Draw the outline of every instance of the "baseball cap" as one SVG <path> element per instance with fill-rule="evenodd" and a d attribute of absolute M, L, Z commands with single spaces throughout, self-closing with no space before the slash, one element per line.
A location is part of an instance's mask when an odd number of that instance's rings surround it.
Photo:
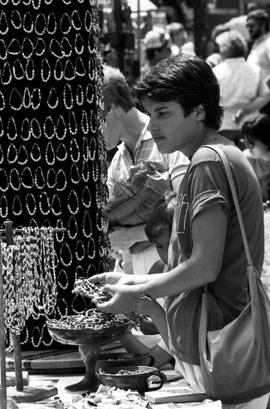
<path fill-rule="evenodd" d="M 169 40 L 169 35 L 164 31 L 165 32 L 155 30 L 151 30 L 146 33 L 144 40 L 145 49 L 149 49 L 147 50 L 160 48 L 170 41 Z"/>

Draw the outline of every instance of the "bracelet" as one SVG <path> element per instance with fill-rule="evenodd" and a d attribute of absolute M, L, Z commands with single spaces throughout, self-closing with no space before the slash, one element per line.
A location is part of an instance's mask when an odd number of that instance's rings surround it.
<path fill-rule="evenodd" d="M 153 302 L 154 300 L 151 296 L 143 292 L 139 294 L 139 296 L 141 300 L 146 301 L 148 301 Z"/>

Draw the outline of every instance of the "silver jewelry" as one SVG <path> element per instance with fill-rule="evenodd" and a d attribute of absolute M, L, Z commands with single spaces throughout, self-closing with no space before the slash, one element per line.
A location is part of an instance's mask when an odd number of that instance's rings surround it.
<path fill-rule="evenodd" d="M 82 261 L 85 257 L 85 248 L 81 240 L 78 240 L 76 244 L 75 254 L 76 256 L 77 261 Z"/>
<path fill-rule="evenodd" d="M 47 58 L 43 58 L 42 62 L 41 63 L 41 78 L 43 82 L 47 82 L 50 78 L 51 74 L 51 68 Z"/>
<path fill-rule="evenodd" d="M 50 140 L 53 139 L 53 138 L 55 134 L 56 128 L 54 124 L 53 120 L 51 116 L 47 116 L 45 120 L 43 126 L 43 131 L 46 138 Z M 50 163 L 48 164 L 52 164 L 54 163 Z"/>
<path fill-rule="evenodd" d="M 7 56 L 7 50 L 5 42 L 3 39 L 0 39 L 0 59 L 2 60 L 6 60 Z"/>
<path fill-rule="evenodd" d="M 29 160 L 28 153 L 26 149 L 25 145 L 20 145 L 18 153 L 18 164 L 21 165 L 25 165 L 28 161 Z"/>
<path fill-rule="evenodd" d="M 81 55 L 84 51 L 84 42 L 82 36 L 81 37 L 80 33 L 76 33 L 75 38 L 74 47 L 76 54 Z"/>
<path fill-rule="evenodd" d="M 40 211 L 42 215 L 48 215 L 50 212 L 50 203 L 48 194 L 46 192 L 42 192 L 40 195 L 39 206 Z"/>
<path fill-rule="evenodd" d="M 4 64 L 2 71 L 1 79 L 1 83 L 4 85 L 9 85 L 12 79 L 12 76 L 10 64 L 6 61 Z"/>
<path fill-rule="evenodd" d="M 26 33 L 31 33 L 33 30 L 33 22 L 32 18 L 31 13 L 27 11 L 24 15 L 23 18 L 23 28 Z"/>
<path fill-rule="evenodd" d="M 78 227 L 76 218 L 72 215 L 71 215 L 68 222 L 68 229 L 67 227 L 68 237 L 72 240 L 73 240 L 77 237 L 78 231 Z"/>
<path fill-rule="evenodd" d="M 67 202 L 67 206 L 69 211 L 72 215 L 76 215 L 79 211 L 79 200 L 76 192 L 72 189 L 69 194 L 68 197 Z"/>
<path fill-rule="evenodd" d="M 20 29 L 22 26 L 22 21 L 21 16 L 18 10 L 13 10 L 11 14 L 11 23 L 15 29 Z"/>
<path fill-rule="evenodd" d="M 69 59 L 67 59 L 65 63 L 64 72 L 64 78 L 68 81 L 73 81 L 71 80 L 75 79 L 75 70 L 73 65 Z"/>
<path fill-rule="evenodd" d="M 65 57 L 69 58 L 72 54 L 72 46 L 68 38 L 67 37 L 63 37 L 62 41 L 61 42 L 62 49 L 64 50 Z"/>
<path fill-rule="evenodd" d="M 78 130 L 76 118 L 75 114 L 73 110 L 70 110 L 69 115 L 69 121 L 68 126 L 69 130 L 72 135 L 76 135 Z"/>
<path fill-rule="evenodd" d="M 50 13 L 47 20 L 47 30 L 48 34 L 53 35 L 54 35 L 57 29 L 57 25 L 56 18 L 54 13 Z"/>
<path fill-rule="evenodd" d="M 91 32 L 92 28 L 92 15 L 90 11 L 88 10 L 87 9 L 85 14 L 84 21 L 84 25 L 85 29 L 87 32 Z"/>
<path fill-rule="evenodd" d="M 43 38 L 38 37 L 35 46 L 35 53 L 37 56 L 41 56 L 45 53 L 46 47 L 46 45 L 43 39 Z"/>
<path fill-rule="evenodd" d="M 25 87 L 23 95 L 22 102 L 23 107 L 27 109 L 30 108 L 31 104 L 31 97 L 30 92 L 28 87 Z"/>
<path fill-rule="evenodd" d="M 54 194 L 52 200 L 51 206 L 51 210 L 54 216 L 60 216 L 62 213 L 62 208 L 60 200 L 58 195 L 56 194 Z"/>
<path fill-rule="evenodd" d="M 61 246 L 60 251 L 60 259 L 62 263 L 65 267 L 69 267 L 72 263 L 73 260 L 72 253 L 68 244 L 69 243 L 64 242 Z"/>
<path fill-rule="evenodd" d="M 54 56 L 54 57 L 59 58 L 63 58 L 64 54 L 60 43 L 55 39 L 53 39 L 50 41 L 49 48 L 51 52 Z"/>
<path fill-rule="evenodd" d="M 83 108 L 82 112 L 81 123 L 81 128 L 83 132 L 83 133 L 88 135 L 89 133 L 89 126 L 87 113 Z"/>
<path fill-rule="evenodd" d="M 76 163 L 72 163 L 70 173 L 71 182 L 74 184 L 78 184 L 81 180 L 81 179 L 77 164 Z"/>
<path fill-rule="evenodd" d="M 66 290 L 68 287 L 69 283 L 68 280 L 67 271 L 62 269 L 58 274 L 57 279 L 57 283 L 59 287 L 63 290 Z"/>
<path fill-rule="evenodd" d="M 15 88 L 14 87 L 11 91 L 9 98 L 9 104 L 10 108 L 16 111 L 20 110 L 22 107 L 22 97 L 18 90 Z"/>
<path fill-rule="evenodd" d="M 66 188 L 67 184 L 67 180 L 65 172 L 64 173 L 63 169 L 59 169 L 57 172 L 56 177 L 56 190 L 59 191 L 64 191 Z"/>
<path fill-rule="evenodd" d="M 82 203 L 86 209 L 89 209 L 91 206 L 92 200 L 92 196 L 88 185 L 86 185 L 83 187 L 82 196 Z"/>
<path fill-rule="evenodd" d="M 8 163 L 12 164 L 16 162 L 18 158 L 18 152 L 15 145 L 12 143 L 10 143 L 8 147 L 7 154 L 7 159 Z"/>
<path fill-rule="evenodd" d="M 68 155 L 65 145 L 62 143 L 61 142 L 57 148 L 56 153 L 56 157 L 58 161 L 63 162 L 67 159 Z"/>
<path fill-rule="evenodd" d="M 39 145 L 35 142 L 32 147 L 30 154 L 31 159 L 35 162 L 39 162 L 41 159 L 41 151 Z"/>
<path fill-rule="evenodd" d="M 23 40 L 22 45 L 22 54 L 25 59 L 26 59 L 32 56 L 34 49 L 34 47 L 32 41 L 27 37 L 26 36 Z"/>
<path fill-rule="evenodd" d="M 4 35 L 7 34 L 8 30 L 9 30 L 9 26 L 5 12 L 2 9 L 0 16 L 0 34 Z"/>
<path fill-rule="evenodd" d="M 39 13 L 36 18 L 35 21 L 35 32 L 38 36 L 42 36 L 45 33 L 46 29 L 46 19 L 43 13 Z"/>
<path fill-rule="evenodd" d="M 53 168 L 49 168 L 47 172 L 47 178 L 46 176 L 47 184 L 47 185 L 49 189 L 53 189 L 55 187 L 56 183 L 56 176 L 55 169 Z"/>
<path fill-rule="evenodd" d="M 59 140 L 64 140 L 66 136 L 67 132 L 66 124 L 65 123 L 64 119 L 62 115 L 60 115 L 57 120 L 56 127 L 56 138 Z"/>
<path fill-rule="evenodd" d="M 12 214 L 16 216 L 20 216 L 22 213 L 22 204 L 19 196 L 17 195 L 15 195 L 13 199 L 12 206 Z"/>
<path fill-rule="evenodd" d="M 67 13 L 64 13 L 61 18 L 60 23 L 60 29 L 63 34 L 68 34 L 70 32 L 71 28 L 70 19 Z"/>
<path fill-rule="evenodd" d="M 5 195 L 1 195 L 0 200 L 0 216 L 4 219 L 6 219 L 8 215 L 9 211 L 8 207 L 8 203 L 7 199 Z"/>
<path fill-rule="evenodd" d="M 77 10 L 73 10 L 71 14 L 71 23 L 74 29 L 78 31 L 81 30 L 82 26 L 82 24 L 79 13 Z"/>
<path fill-rule="evenodd" d="M 31 99 L 31 105 L 34 110 L 38 109 L 40 107 L 41 101 L 41 93 L 40 88 L 34 88 L 32 92 Z"/>
<path fill-rule="evenodd" d="M 17 128 L 15 120 L 13 116 L 12 116 L 8 119 L 7 128 L 7 135 L 8 139 L 12 141 L 16 140 L 18 135 L 17 130 Z"/>
<path fill-rule="evenodd" d="M 67 110 L 69 110 L 73 108 L 74 99 L 73 98 L 72 89 L 70 85 L 71 84 L 65 84 L 63 92 L 63 99 L 64 105 Z"/>
<path fill-rule="evenodd" d="M 34 9 L 37 10 L 40 8 L 41 4 L 41 0 L 32 0 L 32 4 Z"/>
<path fill-rule="evenodd" d="M 80 83 L 77 88 L 76 95 L 76 101 L 77 105 L 81 106 L 82 104 L 83 106 L 84 100 L 84 95 L 83 91 L 82 86 Z"/>
<path fill-rule="evenodd" d="M 61 59 L 57 59 L 57 61 L 56 61 L 53 73 L 54 74 L 54 78 L 58 81 L 62 80 L 62 79 L 64 75 L 63 67 Z"/>
<path fill-rule="evenodd" d="M 0 168 L 0 191 L 2 192 L 6 192 L 9 188 L 9 183 L 6 169 L 2 168 Z"/>
<path fill-rule="evenodd" d="M 48 142 L 45 152 L 45 156 L 46 162 L 48 165 L 53 166 L 55 163 L 55 152 L 53 146 L 51 142 Z"/>
<path fill-rule="evenodd" d="M 4 95 L 2 91 L 0 91 L 0 111 L 3 111 L 5 108 L 6 104 Z"/>
<path fill-rule="evenodd" d="M 75 69 L 76 75 L 80 77 L 84 77 L 86 74 L 86 70 L 83 62 L 81 58 L 82 57 L 77 57 L 76 60 L 75 65 Z"/>
<path fill-rule="evenodd" d="M 35 139 L 39 139 L 41 137 L 42 133 L 41 128 L 39 122 L 36 118 L 33 118 L 31 121 L 29 136 L 29 138 L 32 134 Z M 27 141 L 29 139 L 28 137 Z M 26 140 L 25 138 L 24 140 Z M 29 124 L 29 121 L 28 122 Z"/>
<path fill-rule="evenodd" d="M 21 175 L 21 183 L 24 188 L 28 189 L 32 189 L 34 186 L 34 181 L 31 169 L 28 166 L 23 168 Z"/>
<path fill-rule="evenodd" d="M 32 81 L 34 78 L 35 74 L 34 63 L 32 58 L 29 58 L 26 63 L 25 70 L 25 75 L 27 79 L 27 80 Z"/>
<path fill-rule="evenodd" d="M 73 162 L 77 163 L 80 159 L 80 151 L 78 143 L 76 139 L 74 138 L 72 138 L 70 142 L 70 157 Z"/>
<path fill-rule="evenodd" d="M 41 190 L 44 189 L 45 185 L 45 179 L 42 168 L 40 166 L 36 168 L 35 172 L 35 176 L 34 178 L 36 187 Z"/>
<path fill-rule="evenodd" d="M 84 211 L 83 220 L 83 234 L 85 238 L 90 238 L 93 232 L 92 229 L 92 223 L 88 209 Z"/>
<path fill-rule="evenodd" d="M 16 59 L 13 64 L 12 70 L 14 78 L 17 80 L 20 80 L 24 78 L 24 69 L 19 59 Z"/>
<path fill-rule="evenodd" d="M 27 211 L 30 216 L 34 216 L 35 215 L 37 206 L 36 205 L 36 201 L 35 197 L 32 193 L 28 193 L 26 196 L 26 201 L 25 199 L 26 207 Z"/>
<path fill-rule="evenodd" d="M 21 47 L 19 41 L 15 38 L 13 38 L 10 42 L 7 48 L 7 54 L 15 55 L 19 55 L 21 51 Z M 1 20 L 1 15 L 0 18 Z M 1 29 L 0 32 L 1 34 Z"/>
<path fill-rule="evenodd" d="M 17 191 L 20 190 L 21 186 L 21 180 L 19 172 L 16 168 L 12 168 L 10 172 L 9 179 L 10 186 L 13 190 Z"/>

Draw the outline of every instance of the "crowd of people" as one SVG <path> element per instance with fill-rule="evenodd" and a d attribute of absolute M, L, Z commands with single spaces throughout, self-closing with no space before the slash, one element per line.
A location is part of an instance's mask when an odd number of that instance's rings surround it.
<path fill-rule="evenodd" d="M 117 314 L 135 313 L 150 317 L 162 339 L 151 351 L 157 367 L 174 358 L 175 367 L 191 385 L 204 391 L 198 347 L 198 334 L 202 295 L 206 286 L 211 296 L 211 310 L 209 314 L 209 329 L 219 329 L 234 320 L 248 304 L 247 279 L 247 262 L 236 212 L 227 178 L 219 156 L 213 148 L 220 147 L 227 158 L 233 175 L 249 247 L 255 268 L 261 274 L 264 257 L 264 228 L 263 203 L 270 200 L 270 118 L 269 114 L 270 94 L 270 44 L 269 17 L 265 10 L 254 8 L 241 20 L 245 22 L 245 35 L 237 29 L 237 25 L 229 24 L 216 27 L 212 37 L 216 47 L 206 60 L 196 56 L 194 45 L 189 39 L 182 23 L 172 23 L 163 30 L 152 30 L 145 35 L 146 64 L 142 68 L 142 74 L 132 93 L 122 73 L 116 68 L 104 66 L 104 82 L 103 89 L 105 112 L 104 138 L 107 150 L 118 148 L 108 164 L 108 178 L 109 200 L 127 183 L 131 183 L 134 167 L 144 163 L 158 163 L 169 182 L 169 190 L 160 194 L 158 203 L 151 202 L 154 210 L 148 220 L 131 226 L 127 224 L 110 226 L 109 235 L 113 254 L 116 259 L 113 272 L 95 275 L 89 279 L 93 282 L 101 282 L 113 296 L 108 302 L 96 305 L 101 309 Z M 269 393 L 240 404 L 228 406 L 224 404 L 224 408 L 266 409 Z M 130 332 L 121 340 L 127 350 L 145 352 L 150 350 Z M 140 183 L 143 193 L 145 178 L 152 176 L 142 172 L 136 183 Z M 140 205 L 141 215 L 149 204 L 148 199 Z M 133 92 L 140 104 L 135 103 Z"/>

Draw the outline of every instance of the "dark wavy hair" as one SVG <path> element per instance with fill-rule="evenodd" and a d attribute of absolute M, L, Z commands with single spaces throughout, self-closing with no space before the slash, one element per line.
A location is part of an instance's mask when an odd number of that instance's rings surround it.
<path fill-rule="evenodd" d="M 174 101 L 179 103 L 183 109 L 186 116 L 188 116 L 194 108 L 201 104 L 204 108 L 205 112 L 205 125 L 210 128 L 215 129 L 219 129 L 221 123 L 223 110 L 220 104 L 220 89 L 216 78 L 210 66 L 202 59 L 198 57 L 189 55 L 180 55 L 178 56 L 169 58 L 163 60 L 156 65 L 135 85 L 134 90 L 138 99 L 143 100 L 146 96 L 157 102 L 163 102 Z"/>
<path fill-rule="evenodd" d="M 258 113 L 254 114 L 244 122 L 242 126 L 241 131 L 242 136 L 246 139 L 249 144 L 253 145 L 255 140 L 262 142 L 263 144 L 267 146 L 268 150 L 270 150 L 270 137 L 269 139 L 270 131 L 270 118 L 267 114 Z"/>

